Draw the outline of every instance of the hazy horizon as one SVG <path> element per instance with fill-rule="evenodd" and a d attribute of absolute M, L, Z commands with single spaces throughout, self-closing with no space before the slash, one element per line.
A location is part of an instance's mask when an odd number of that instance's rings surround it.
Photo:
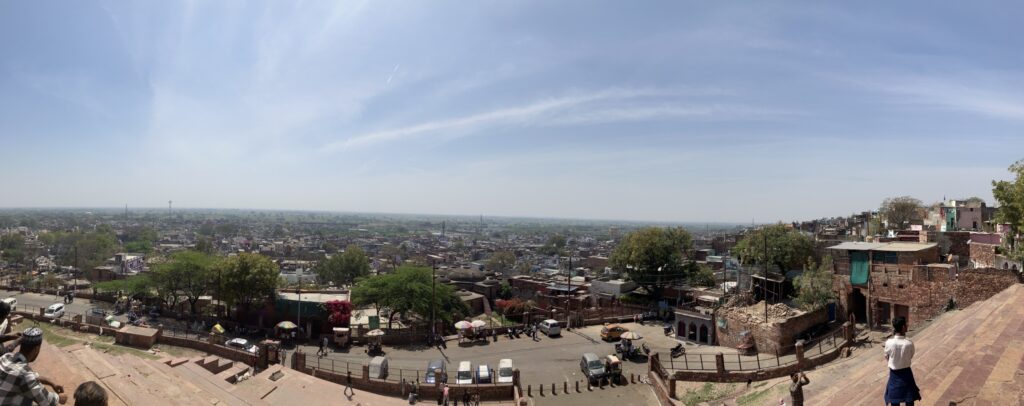
<path fill-rule="evenodd" d="M 1023 56 L 1015 39 L 1024 36 L 1012 3 L 815 3 L 793 6 L 763 3 L 654 2 L 640 5 L 611 2 L 422 3 L 330 2 L 40 2 L 0 2 L 0 189 L 0 207 L 163 207 L 169 199 L 182 207 L 370 213 L 429 213 L 648 222 L 749 224 L 840 216 L 877 208 L 885 197 L 911 195 L 927 204 L 946 198 L 978 196 L 992 204 L 991 180 L 1010 178 L 1006 168 L 1024 155 L 1024 94 Z"/>

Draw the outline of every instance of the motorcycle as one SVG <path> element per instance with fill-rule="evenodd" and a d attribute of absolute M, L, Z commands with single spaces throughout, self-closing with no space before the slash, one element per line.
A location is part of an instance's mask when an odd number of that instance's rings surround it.
<path fill-rule="evenodd" d="M 685 349 L 682 344 L 677 344 L 677 346 L 673 347 L 671 350 L 671 357 L 673 358 L 677 358 L 685 354 Z"/>
<path fill-rule="evenodd" d="M 647 344 L 645 343 L 644 342 L 641 346 L 641 349 L 646 356 L 649 356 L 651 351 Z"/>
<path fill-rule="evenodd" d="M 668 336 L 672 335 L 673 331 L 673 327 L 669 324 L 667 324 L 663 327 L 664 331 L 664 333 L 667 337 Z"/>

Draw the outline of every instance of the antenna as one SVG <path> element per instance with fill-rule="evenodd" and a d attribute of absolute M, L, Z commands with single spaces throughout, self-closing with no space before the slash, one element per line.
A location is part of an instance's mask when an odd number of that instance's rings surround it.
<path fill-rule="evenodd" d="M 127 222 L 128 219 L 128 205 L 126 202 L 125 206 L 124 217 Z"/>
<path fill-rule="evenodd" d="M 170 217 L 172 214 L 172 200 L 169 200 L 168 203 L 168 213 Z"/>

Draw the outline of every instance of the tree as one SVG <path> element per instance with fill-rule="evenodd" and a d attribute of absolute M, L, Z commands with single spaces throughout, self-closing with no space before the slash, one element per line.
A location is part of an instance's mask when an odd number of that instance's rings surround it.
<path fill-rule="evenodd" d="M 913 221 L 922 220 L 923 203 L 918 199 L 908 196 L 901 196 L 885 199 L 882 203 L 880 209 L 880 213 L 887 222 L 889 229 L 899 230 L 903 230 Z"/>
<path fill-rule="evenodd" d="M 183 296 L 189 301 L 191 314 L 197 314 L 196 304 L 201 296 L 208 294 L 216 281 L 212 268 L 215 263 L 215 259 L 207 254 L 197 251 L 183 251 L 172 254 L 169 261 L 155 266 L 152 274 L 159 291 L 168 292 L 167 296 L 173 305 L 177 305 L 179 297 Z"/>
<path fill-rule="evenodd" d="M 717 282 L 713 270 L 707 265 L 702 264 L 697 267 L 697 271 L 692 274 L 689 281 L 690 285 L 698 286 L 711 287 L 715 286 Z"/>
<path fill-rule="evenodd" d="M 430 316 L 432 309 L 436 310 L 437 320 L 449 322 L 465 317 L 469 312 L 467 307 L 455 293 L 454 289 L 446 284 L 438 284 L 432 287 L 431 269 L 424 267 L 402 266 L 392 273 L 367 277 L 359 280 L 352 290 L 353 303 L 360 306 L 373 305 L 379 310 L 383 308 L 389 308 L 388 327 L 391 328 L 395 315 L 407 316 L 411 312 L 426 318 Z M 436 289 L 436 299 L 432 300 L 432 288 Z"/>
<path fill-rule="evenodd" d="M 694 270 L 693 262 L 684 263 L 685 255 L 692 247 L 692 236 L 683 228 L 670 228 L 646 227 L 632 232 L 626 235 L 610 256 L 609 263 L 615 268 L 626 272 L 628 278 L 644 288 L 655 297 L 660 297 L 662 288 L 677 282 L 685 281 Z"/>
<path fill-rule="evenodd" d="M 365 253 L 358 247 L 354 245 L 350 245 L 346 249 L 344 253 L 334 255 L 330 258 L 317 264 L 314 268 L 314 272 L 318 275 L 320 282 L 325 284 L 330 282 L 339 287 L 350 285 L 355 282 L 358 278 L 369 275 L 370 271 L 369 260 Z"/>
<path fill-rule="evenodd" d="M 19 263 L 24 259 L 26 255 L 24 247 L 24 238 L 19 234 L 8 234 L 0 237 L 0 258 L 11 263 Z"/>
<path fill-rule="evenodd" d="M 404 250 L 402 246 L 390 245 L 386 245 L 382 247 L 381 252 L 382 256 L 389 261 L 392 265 L 392 272 L 396 269 L 401 262 L 403 257 L 405 254 Z"/>
<path fill-rule="evenodd" d="M 832 302 L 834 298 L 832 287 L 833 281 L 833 274 L 831 268 L 832 260 L 831 256 L 826 255 L 819 266 L 812 261 L 808 261 L 807 269 L 799 276 L 794 280 L 797 290 L 796 302 L 806 310 L 811 311 L 819 309 Z"/>
<path fill-rule="evenodd" d="M 996 216 L 996 221 L 1009 225 L 1009 231 L 1004 248 L 1008 256 L 1017 261 L 1024 260 L 1024 245 L 1020 244 L 1021 231 L 1024 230 L 1024 159 L 1010 166 L 1009 171 L 1016 177 L 1011 181 L 993 181 L 993 195 L 999 206 Z"/>
<path fill-rule="evenodd" d="M 744 263 L 753 264 L 765 264 L 765 253 L 770 264 L 776 266 L 782 272 L 793 269 L 800 269 L 808 260 L 814 256 L 814 244 L 812 239 L 798 231 L 781 224 L 762 227 L 747 234 L 737 243 L 734 249 Z M 767 253 L 765 248 L 766 241 L 768 248 Z"/>
<path fill-rule="evenodd" d="M 81 232 L 66 233 L 60 232 L 48 234 L 47 239 L 53 242 L 52 247 L 56 253 L 60 264 L 65 265 L 76 266 L 80 269 L 88 270 L 105 263 L 114 253 L 117 248 L 117 239 L 108 227 L 97 227 L 97 231 L 85 233 Z"/>
<path fill-rule="evenodd" d="M 486 264 L 487 269 L 505 274 L 509 272 L 516 265 L 516 257 L 511 252 L 505 251 L 498 251 L 493 254 Z"/>
<path fill-rule="evenodd" d="M 502 282 L 499 288 L 498 292 L 497 297 L 501 299 L 508 300 L 513 297 L 513 292 L 511 286 L 506 282 Z"/>
<path fill-rule="evenodd" d="M 229 307 L 239 306 L 247 310 L 260 301 L 272 299 L 279 284 L 280 279 L 278 266 L 268 258 L 260 254 L 248 253 L 242 253 L 235 256 L 229 257 L 218 264 L 216 270 L 220 273 L 219 277 L 221 288 L 220 294 Z"/>
<path fill-rule="evenodd" d="M 195 251 L 196 251 L 210 255 L 214 254 L 215 250 L 213 243 L 209 238 L 202 237 L 198 238 L 195 244 Z"/>

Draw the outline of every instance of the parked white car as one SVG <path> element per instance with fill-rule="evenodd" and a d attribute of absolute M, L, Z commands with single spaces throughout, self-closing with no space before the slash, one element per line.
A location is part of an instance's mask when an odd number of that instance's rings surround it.
<path fill-rule="evenodd" d="M 44 317 L 51 318 L 59 318 L 64 316 L 65 312 L 65 308 L 64 304 L 53 304 L 46 308 L 44 313 Z"/>
<path fill-rule="evenodd" d="M 470 361 L 461 361 L 458 367 L 456 379 L 456 384 L 473 384 L 473 373 Z"/>
<path fill-rule="evenodd" d="M 552 337 L 560 335 L 560 326 L 558 321 L 552 319 L 548 319 L 539 323 L 538 327 L 540 331 L 546 334 L 547 336 Z"/>
<path fill-rule="evenodd" d="M 513 363 L 511 359 L 501 359 L 498 364 L 497 379 L 497 383 L 513 383 Z"/>

